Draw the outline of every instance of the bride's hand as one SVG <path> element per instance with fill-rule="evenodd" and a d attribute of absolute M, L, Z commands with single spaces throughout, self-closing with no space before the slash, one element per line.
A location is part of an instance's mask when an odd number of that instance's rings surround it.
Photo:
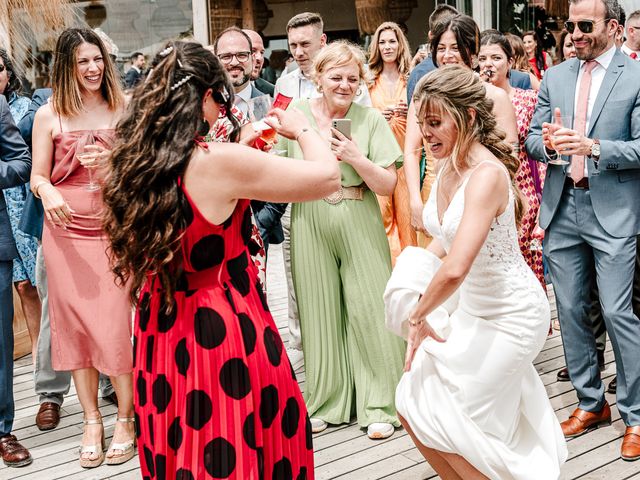
<path fill-rule="evenodd" d="M 439 342 L 445 342 L 446 340 L 440 337 L 426 320 L 427 319 L 417 320 L 417 323 L 411 314 L 408 321 L 409 325 L 409 332 L 407 344 L 407 349 L 405 359 L 404 371 L 406 372 L 410 370 L 411 366 L 416 350 L 426 338 L 430 337 Z"/>
<path fill-rule="evenodd" d="M 411 224 L 414 230 L 419 231 L 426 234 L 427 232 L 423 222 L 423 218 L 422 218 L 424 206 L 420 200 L 419 202 L 412 202 L 410 207 L 411 211 Z"/>

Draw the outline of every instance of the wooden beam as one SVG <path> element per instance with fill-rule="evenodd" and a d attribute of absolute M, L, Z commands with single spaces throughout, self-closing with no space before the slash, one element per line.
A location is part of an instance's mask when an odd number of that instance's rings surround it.
<path fill-rule="evenodd" d="M 242 28 L 246 29 L 255 30 L 255 20 L 253 4 L 253 0 L 242 0 Z"/>

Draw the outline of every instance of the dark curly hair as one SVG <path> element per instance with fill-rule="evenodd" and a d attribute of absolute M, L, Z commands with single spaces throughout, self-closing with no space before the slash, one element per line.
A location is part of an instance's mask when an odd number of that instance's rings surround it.
<path fill-rule="evenodd" d="M 202 100 L 207 89 L 233 91 L 226 72 L 217 57 L 197 43 L 176 41 L 169 43 L 156 55 L 146 81 L 137 86 L 124 117 L 117 126 L 117 143 L 111 155 L 109 172 L 103 191 L 105 205 L 104 228 L 110 240 L 110 253 L 113 270 L 120 284 L 130 283 L 132 301 L 137 302 L 137 295 L 148 274 L 157 275 L 168 305 L 173 305 L 172 297 L 176 287 L 177 254 L 184 230 L 187 226 L 183 207 L 186 200 L 177 182 L 185 172 L 195 147 L 194 137 L 202 130 Z M 235 141 L 239 130 L 237 121 L 230 113 L 234 96 L 230 93 L 225 104 L 227 115 L 234 125 Z"/>
<path fill-rule="evenodd" d="M 4 64 L 6 72 L 7 72 L 8 82 L 3 93 L 8 101 L 12 93 L 20 94 L 22 89 L 22 85 L 20 79 L 16 73 L 14 68 L 13 63 L 8 53 L 5 49 L 0 47 L 0 56 Z"/>
<path fill-rule="evenodd" d="M 431 42 L 432 48 L 432 59 L 435 66 L 439 67 L 437 60 L 437 48 L 443 34 L 450 30 L 454 34 L 462 60 L 469 68 L 475 68 L 475 61 L 479 51 L 480 45 L 480 33 L 478 25 L 472 17 L 464 14 L 458 14 L 446 18 L 442 21 L 437 23 L 432 33 L 432 38 Z"/>

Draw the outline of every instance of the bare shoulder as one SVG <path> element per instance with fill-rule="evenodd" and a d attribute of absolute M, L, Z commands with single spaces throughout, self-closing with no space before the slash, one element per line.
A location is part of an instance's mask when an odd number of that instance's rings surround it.
<path fill-rule="evenodd" d="M 47 102 L 38 108 L 35 114 L 34 119 L 34 128 L 38 128 L 41 132 L 44 131 L 51 133 L 53 133 L 56 128 L 58 120 L 56 112 L 55 112 L 51 103 Z"/>
<path fill-rule="evenodd" d="M 494 157 L 481 161 L 470 175 L 469 181 L 467 187 L 467 196 L 473 198 L 475 202 L 480 201 L 484 202 L 501 201 L 507 192 L 508 186 L 510 180 L 508 172 L 503 164 Z"/>
<path fill-rule="evenodd" d="M 485 83 L 486 92 L 488 97 L 493 101 L 501 104 L 505 102 L 510 102 L 509 96 L 504 90 L 489 83 Z"/>

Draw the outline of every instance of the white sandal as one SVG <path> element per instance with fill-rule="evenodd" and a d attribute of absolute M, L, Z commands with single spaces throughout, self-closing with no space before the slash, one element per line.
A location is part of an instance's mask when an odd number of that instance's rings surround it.
<path fill-rule="evenodd" d="M 128 461 L 135 456 L 135 452 L 136 438 L 134 433 L 133 439 L 122 443 L 114 443 L 113 440 L 108 449 L 105 464 L 110 465 L 119 465 Z M 127 417 L 123 418 L 117 417 L 116 421 L 123 423 L 134 423 L 135 419 L 132 417 Z M 109 457 L 109 454 L 115 451 L 120 451 L 123 453 Z"/>
<path fill-rule="evenodd" d="M 105 459 L 104 448 L 105 441 L 104 436 L 104 428 L 103 428 L 101 441 L 99 445 L 81 445 L 79 453 L 80 455 L 80 465 L 84 468 L 95 468 L 101 465 Z M 87 419 L 83 420 L 83 425 L 102 425 L 102 417 L 95 419 Z M 82 455 L 87 453 L 92 455 L 99 454 L 98 458 L 94 459 L 87 458 L 83 458 Z"/>

